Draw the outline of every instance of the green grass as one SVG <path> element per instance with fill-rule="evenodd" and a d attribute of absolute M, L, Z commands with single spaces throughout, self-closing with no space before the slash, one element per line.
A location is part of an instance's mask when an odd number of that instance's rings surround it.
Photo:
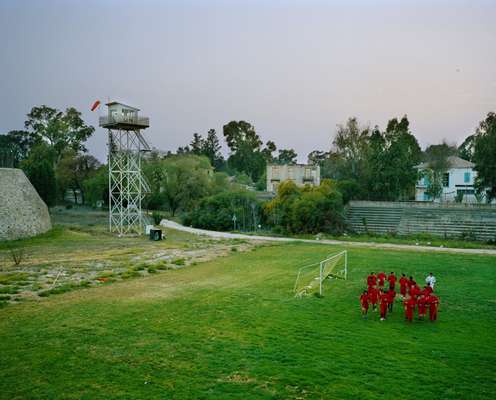
<path fill-rule="evenodd" d="M 496 257 L 391 251 L 353 248 L 349 250 L 349 280 L 326 282 L 324 298 L 295 299 L 291 291 L 297 267 L 320 259 L 344 247 L 291 243 L 258 248 L 248 253 L 233 252 L 230 256 L 146 277 L 49 297 L 40 302 L 29 302 L 0 308 L 0 398 L 11 399 L 410 399 L 496 399 L 496 352 L 494 327 L 496 322 Z M 358 298 L 366 273 L 381 270 L 408 273 L 420 278 L 431 270 L 438 277 L 441 304 L 438 323 L 421 322 L 405 323 L 399 305 L 386 322 L 379 322 L 376 313 L 368 320 L 361 320 Z"/>

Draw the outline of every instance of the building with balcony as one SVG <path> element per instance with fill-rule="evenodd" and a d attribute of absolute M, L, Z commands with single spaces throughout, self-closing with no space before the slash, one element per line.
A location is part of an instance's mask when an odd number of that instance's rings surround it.
<path fill-rule="evenodd" d="M 99 117 L 99 126 L 109 129 L 135 130 L 144 129 L 149 127 L 149 118 L 145 117 L 139 116 L 140 109 L 114 101 L 106 104 L 108 108 L 108 115 Z"/>
<path fill-rule="evenodd" d="M 320 185 L 320 167 L 315 165 L 296 164 L 294 165 L 284 165 L 268 164 L 266 172 L 267 182 L 267 192 L 275 193 L 279 184 L 284 181 L 289 180 L 294 182 L 298 186 L 303 186 L 307 184 L 315 186 Z"/>
<path fill-rule="evenodd" d="M 430 185 L 429 180 L 427 176 L 422 176 L 421 172 L 429 169 L 428 163 L 423 163 L 416 166 L 421 176 L 416 185 L 415 201 L 421 201 L 452 202 L 457 201 L 467 203 L 474 203 L 478 202 L 474 185 L 477 173 L 474 169 L 474 163 L 468 161 L 456 156 L 450 156 L 448 159 L 449 167 L 443 175 L 442 180 L 442 193 L 440 198 L 434 199 L 426 193 Z M 485 196 L 483 193 L 478 201 L 485 201 Z"/>

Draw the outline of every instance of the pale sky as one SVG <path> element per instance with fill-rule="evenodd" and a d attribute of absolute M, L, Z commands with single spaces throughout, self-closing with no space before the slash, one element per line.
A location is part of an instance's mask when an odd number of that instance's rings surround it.
<path fill-rule="evenodd" d="M 384 127 L 388 119 L 408 114 L 412 129 L 422 146 L 445 140 L 460 143 L 496 105 L 496 1 L 311 1 L 235 1 L 102 1 L 0 0 L 0 133 L 22 128 L 25 116 L 32 106 L 44 104 L 63 109 L 71 105 L 82 111 L 87 124 L 98 125 L 98 113 L 88 111 L 94 100 L 115 100 L 139 107 L 152 123 L 144 135 L 152 145 L 163 150 L 173 150 L 188 143 L 195 131 L 204 134 L 212 127 L 222 136 L 222 126 L 229 121 L 243 119 L 253 124 L 264 141 L 274 140 L 279 148 L 295 148 L 302 163 L 312 149 L 328 150 L 337 125 L 354 115 L 363 123 Z M 106 132 L 98 127 L 88 147 L 102 161 L 106 157 Z"/>

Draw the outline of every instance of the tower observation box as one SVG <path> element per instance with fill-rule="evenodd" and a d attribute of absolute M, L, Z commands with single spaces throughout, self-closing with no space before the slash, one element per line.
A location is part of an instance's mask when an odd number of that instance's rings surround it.
<path fill-rule="evenodd" d="M 141 153 L 151 150 L 140 131 L 149 127 L 149 118 L 139 116 L 139 109 L 117 102 L 107 102 L 108 114 L 99 118 L 99 126 L 108 130 L 108 156 L 109 178 L 109 230 L 120 235 L 142 233 L 144 229 L 144 218 L 142 212 L 142 202 L 146 194 L 150 192 L 150 187 L 141 171 Z"/>
<path fill-rule="evenodd" d="M 106 104 L 108 108 L 108 115 L 99 117 L 99 126 L 108 129 L 134 130 L 145 129 L 149 127 L 149 118 L 145 117 L 139 116 L 140 109 L 114 101 Z"/>

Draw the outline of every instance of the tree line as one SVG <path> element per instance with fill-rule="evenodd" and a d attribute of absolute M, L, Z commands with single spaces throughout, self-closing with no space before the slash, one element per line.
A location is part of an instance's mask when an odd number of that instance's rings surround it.
<path fill-rule="evenodd" d="M 444 171 L 449 168 L 448 157 L 453 154 L 474 162 L 478 176 L 476 185 L 479 190 L 488 190 L 488 199 L 496 198 L 496 114 L 491 112 L 466 139 L 460 146 L 443 143 L 432 145 L 422 150 L 411 130 L 407 116 L 391 119 L 384 129 L 361 125 L 356 118 L 350 118 L 343 124 L 338 125 L 329 149 L 311 151 L 307 162 L 321 166 L 322 184 L 318 187 L 299 188 L 290 183 L 281 184 L 275 199 L 262 203 L 251 189 L 265 190 L 265 173 L 267 164 L 296 164 L 297 154 L 294 149 L 278 149 L 274 141 L 263 142 L 253 125 L 245 121 L 231 121 L 223 126 L 222 135 L 229 150 L 228 157 L 223 157 L 220 137 L 213 128 L 204 135 L 195 132 L 189 143 L 173 152 L 152 151 L 143 159 L 143 171 L 151 187 L 151 192 L 144 201 L 148 209 L 168 211 L 172 215 L 180 214 L 188 224 L 215 229 L 253 228 L 261 225 L 288 232 L 302 232 L 339 231 L 343 229 L 343 205 L 352 199 L 386 200 L 390 201 L 407 200 L 414 198 L 415 183 L 419 177 L 415 166 L 421 162 L 427 162 L 431 194 L 436 197 Z M 48 206 L 63 202 L 70 195 L 76 203 L 94 205 L 98 201 L 108 202 L 108 168 L 87 152 L 85 143 L 96 129 L 84 122 L 79 111 L 71 107 L 63 111 L 46 106 L 36 106 L 28 113 L 23 129 L 12 131 L 0 136 L 0 166 L 22 168 Z"/>

